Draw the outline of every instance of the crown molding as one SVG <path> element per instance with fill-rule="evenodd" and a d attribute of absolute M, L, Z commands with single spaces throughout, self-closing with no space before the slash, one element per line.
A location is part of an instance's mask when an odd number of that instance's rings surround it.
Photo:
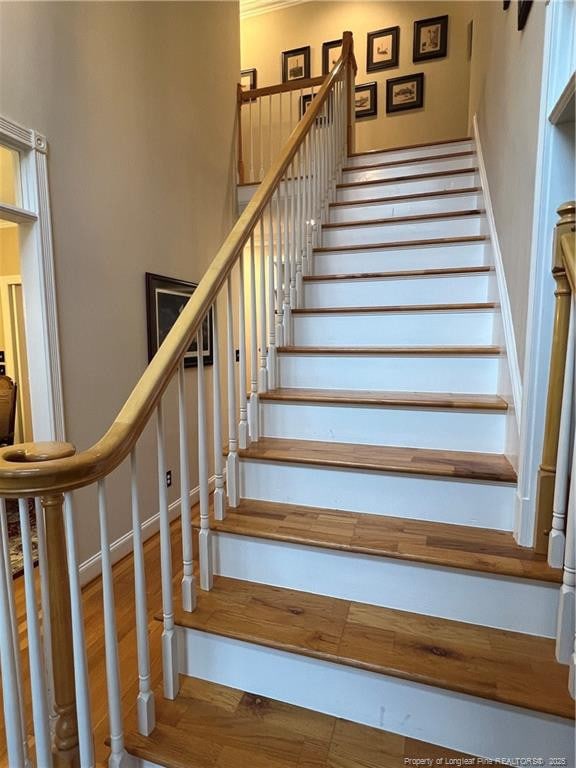
<path fill-rule="evenodd" d="M 241 19 L 261 15 L 275 11 L 284 9 L 284 8 L 309 2 L 311 0 L 240 0 L 240 15 Z"/>

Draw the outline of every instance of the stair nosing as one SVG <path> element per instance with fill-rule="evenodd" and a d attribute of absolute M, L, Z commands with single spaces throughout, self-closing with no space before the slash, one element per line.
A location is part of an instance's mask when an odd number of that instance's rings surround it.
<path fill-rule="evenodd" d="M 344 166 L 341 171 L 345 172 L 362 171 L 418 163 L 441 161 L 457 158 L 469 157 L 477 154 L 475 150 L 467 150 L 460 152 L 450 153 L 427 156 L 421 156 L 382 163 L 356 166 Z"/>
<path fill-rule="evenodd" d="M 479 302 L 475 303 L 410 305 L 408 304 L 400 305 L 368 306 L 316 307 L 296 308 L 292 310 L 292 315 L 344 314 L 367 314 L 402 313 L 451 312 L 462 311 L 469 312 L 495 310 L 501 306 L 498 302 Z"/>
<path fill-rule="evenodd" d="M 277 348 L 277 354 L 313 354 L 348 355 L 372 355 L 377 354 L 381 355 L 418 356 L 500 356 L 505 353 L 503 347 L 492 345 L 480 345 L 472 347 L 458 346 L 436 347 L 432 346 L 394 347 L 359 347 L 303 346 L 281 346 Z"/>
<path fill-rule="evenodd" d="M 455 218 L 476 217 L 480 217 L 486 215 L 486 210 L 482 208 L 475 209 L 459 210 L 453 211 L 429 213 L 395 217 L 386 217 L 377 219 L 359 220 L 343 222 L 326 223 L 322 225 L 322 229 L 336 229 L 369 226 L 377 226 L 432 221 Z"/>
<path fill-rule="evenodd" d="M 347 156 L 349 157 L 356 157 L 366 155 L 406 150 L 417 149 L 425 147 L 441 146 L 456 143 L 473 141 L 474 136 L 465 136 L 467 137 L 440 141 L 409 145 L 405 145 L 389 148 L 367 150 L 363 152 L 354 152 Z"/>
<path fill-rule="evenodd" d="M 451 267 L 424 269 L 402 270 L 393 270 L 385 272 L 345 273 L 337 273 L 321 275 L 307 275 L 303 276 L 303 282 L 314 282 L 338 280 L 359 280 L 409 278 L 414 277 L 419 278 L 424 277 L 428 277 L 477 274 L 486 274 L 494 272 L 495 268 L 490 265 L 479 265 L 477 266 Z"/>
<path fill-rule="evenodd" d="M 382 184 L 396 183 L 402 181 L 416 181 L 428 178 L 439 178 L 452 175 L 472 174 L 480 172 L 478 166 L 473 166 L 469 168 L 457 169 L 446 171 L 441 171 L 424 174 L 417 174 L 405 176 L 400 176 L 383 179 L 378 179 L 365 181 L 349 182 L 343 182 L 336 185 L 336 189 Z"/>
<path fill-rule="evenodd" d="M 413 240 L 406 240 L 367 244 L 358 244 L 339 246 L 327 246 L 315 247 L 312 251 L 316 253 L 348 252 L 351 251 L 374 250 L 380 250 L 396 248 L 405 248 L 427 246 L 445 246 L 457 244 L 489 242 L 490 238 L 489 235 L 469 235 L 467 236 L 457 236 L 445 238 L 440 238 Z"/>
<path fill-rule="evenodd" d="M 478 186 L 474 187 L 461 188 L 446 190 L 438 190 L 430 192 L 424 192 L 377 198 L 369 198 L 362 200 L 338 201 L 329 203 L 329 207 L 362 206 L 362 205 L 383 204 L 403 201 L 408 200 L 424 199 L 438 197 L 442 197 L 459 196 L 469 194 L 478 194 L 482 193 L 482 188 Z"/>

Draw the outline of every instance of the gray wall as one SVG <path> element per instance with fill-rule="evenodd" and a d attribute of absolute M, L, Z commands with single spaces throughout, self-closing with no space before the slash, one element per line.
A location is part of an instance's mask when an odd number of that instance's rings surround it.
<path fill-rule="evenodd" d="M 238 2 L 4 3 L 0 5 L 0 114 L 47 135 L 67 436 L 82 450 L 97 440 L 108 427 L 147 364 L 144 273 L 148 271 L 199 281 L 230 227 L 234 216 L 232 183 L 236 84 L 240 65 Z M 116 539 L 131 527 L 126 468 L 116 473 L 109 483 L 111 538 Z M 93 490 L 77 494 L 80 556 L 83 560 L 99 550 Z M 157 512 L 155 446 L 149 429 L 140 452 L 144 518 Z M 171 498 L 179 497 L 174 409 L 168 408 L 169 463 L 176 481 Z M 191 400 L 195 390 L 195 372 L 187 372 Z"/>

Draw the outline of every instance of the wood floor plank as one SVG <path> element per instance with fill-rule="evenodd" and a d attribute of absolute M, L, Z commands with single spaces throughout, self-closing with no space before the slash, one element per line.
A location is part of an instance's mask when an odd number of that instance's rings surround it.
<path fill-rule="evenodd" d="M 474 156 L 477 153 L 473 150 L 466 150 L 455 153 L 448 153 L 436 155 L 420 156 L 412 158 L 407 158 L 384 162 L 376 164 L 358 165 L 348 165 L 342 168 L 344 172 L 368 170 L 405 165 L 419 164 L 427 162 L 436 162 L 434 161 Z"/>
<path fill-rule="evenodd" d="M 316 307 L 296 308 L 292 310 L 292 314 L 303 315 L 333 314 L 376 313 L 432 312 L 477 311 L 483 311 L 497 309 L 500 305 L 496 302 L 477 302 L 475 303 L 431 304 L 413 304 L 374 306 L 351 306 L 329 307 Z"/>
<path fill-rule="evenodd" d="M 447 176 L 477 173 L 478 167 L 467 168 L 433 172 L 414 175 L 410 175 L 398 176 L 385 179 L 351 182 L 344 182 L 336 185 L 338 189 L 343 188 L 358 187 L 370 185 L 381 185 L 405 181 L 414 181 L 431 178 L 439 178 Z"/>
<path fill-rule="evenodd" d="M 473 136 L 464 136 L 466 137 L 439 141 L 389 147 L 378 149 L 373 149 L 360 152 L 356 152 L 350 153 L 349 157 L 355 157 L 370 156 L 376 154 L 392 152 L 403 150 L 409 150 L 427 147 L 437 146 L 464 142 L 473 140 Z"/>
<path fill-rule="evenodd" d="M 413 240 L 393 241 L 368 244 L 363 244 L 332 246 L 314 247 L 313 252 L 318 253 L 347 252 L 406 248 L 406 249 L 424 246 L 436 246 L 456 244 L 477 243 L 486 242 L 490 239 L 488 235 L 470 235 L 441 238 L 437 238 Z"/>
<path fill-rule="evenodd" d="M 424 356 L 469 356 L 473 355 L 490 356 L 500 355 L 504 352 L 501 347 L 492 345 L 476 346 L 415 346 L 364 347 L 358 346 L 351 347 L 301 346 L 281 346 L 277 348 L 278 354 L 299 354 L 348 355 L 385 355 L 398 356 L 402 355 L 411 356 L 419 355 Z"/>
<path fill-rule="evenodd" d="M 325 275 L 307 275 L 302 278 L 306 282 L 318 282 L 344 280 L 359 280 L 407 278 L 412 277 L 447 276 L 461 274 L 489 273 L 494 271 L 494 267 L 487 265 L 478 265 L 480 266 L 435 268 L 412 270 L 400 270 L 384 272 L 354 273 L 329 274 Z"/>
<path fill-rule="evenodd" d="M 239 610 L 230 598 L 236 589 L 246 589 L 238 580 L 216 577 L 212 592 L 199 594 L 199 604 L 208 604 L 211 617 L 208 622 L 197 623 L 195 613 L 177 613 L 176 622 L 182 626 L 364 669 L 379 673 L 567 718 L 574 718 L 574 704 L 568 692 L 568 668 L 555 662 L 553 640 L 534 637 L 530 655 L 517 654 L 516 648 L 526 636 L 511 632 L 368 605 L 251 583 L 252 600 L 267 610 L 254 618 L 249 610 Z M 302 634 L 300 643 L 286 642 L 284 625 L 294 614 L 307 617 L 309 632 Z M 318 649 L 311 640 L 315 633 L 322 634 L 326 615 L 334 613 L 330 647 L 334 647 L 334 637 L 339 638 L 336 652 L 325 647 Z"/>
<path fill-rule="evenodd" d="M 401 223 L 418 222 L 430 220 L 440 220 L 448 218 L 455 218 L 477 216 L 485 214 L 485 209 L 470 209 L 468 210 L 461 210 L 400 216 L 392 216 L 383 218 L 342 222 L 326 223 L 322 225 L 322 229 L 339 229 L 343 228 L 371 226 L 385 224 L 394 224 Z"/>
<path fill-rule="evenodd" d="M 357 206 L 412 200 L 434 198 L 449 196 L 454 196 L 464 194 L 481 193 L 483 188 L 476 186 L 453 189 L 432 191 L 376 198 L 370 198 L 362 200 L 352 201 L 339 201 L 330 203 L 328 207 Z"/>

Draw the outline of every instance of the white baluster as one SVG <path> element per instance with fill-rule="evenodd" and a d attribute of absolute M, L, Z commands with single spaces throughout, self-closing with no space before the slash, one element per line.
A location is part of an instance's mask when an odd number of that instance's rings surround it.
<path fill-rule="evenodd" d="M 182 607 L 184 611 L 191 612 L 195 610 L 196 604 L 196 592 L 193 571 L 193 544 L 190 501 L 190 477 L 189 460 L 187 406 L 185 382 L 185 364 L 183 359 L 179 365 L 178 376 L 179 439 L 180 483 L 181 530 L 182 540 L 183 575 L 181 585 Z"/>
<path fill-rule="evenodd" d="M 272 133 L 272 125 L 273 121 L 272 112 L 272 94 L 270 94 L 268 100 L 268 107 L 269 125 L 268 138 L 269 150 L 268 154 L 269 156 L 269 160 L 268 169 L 270 169 L 272 165 L 273 159 Z"/>
<path fill-rule="evenodd" d="M 282 147 L 284 143 L 283 115 L 283 93 L 279 93 L 279 115 L 280 137 L 280 147 Z"/>
<path fill-rule="evenodd" d="M 240 413 L 238 429 L 238 445 L 240 449 L 247 449 L 249 438 L 248 411 L 246 384 L 246 333 L 245 300 L 244 257 L 244 252 L 242 252 L 238 260 L 239 266 L 239 296 L 238 300 L 239 304 L 238 312 L 239 332 L 239 409 Z"/>
<path fill-rule="evenodd" d="M 572 698 L 575 699 L 576 697 L 576 635 L 574 636 L 573 651 L 572 655 L 570 659 L 569 680 L 569 691 Z"/>
<path fill-rule="evenodd" d="M 563 581 L 560 592 L 557 626 L 556 645 L 556 657 L 559 662 L 568 664 L 573 653 L 574 629 L 576 622 L 576 515 L 576 450 L 573 456 L 571 477 L 572 481 L 569 496 L 568 505 L 566 535 L 566 543 L 564 559 Z"/>
<path fill-rule="evenodd" d="M 208 469 L 205 391 L 204 362 L 202 353 L 203 347 L 203 333 L 201 324 L 197 337 L 198 361 L 198 409 L 199 495 L 200 519 L 199 549 L 200 569 L 200 585 L 203 590 L 211 590 L 213 585 L 212 546 L 210 534 L 209 511 L 209 484 Z"/>
<path fill-rule="evenodd" d="M 564 560 L 566 516 L 569 487 L 569 468 L 572 460 L 573 438 L 571 427 L 573 422 L 574 378 L 574 355 L 569 353 L 566 360 L 564 383 L 559 434 L 554 492 L 552 527 L 550 533 L 548 547 L 548 564 L 554 568 L 561 568 Z M 575 350 L 574 312 L 570 318 L 567 350 Z"/>
<path fill-rule="evenodd" d="M 255 273 L 255 264 L 254 233 L 252 232 L 250 239 L 249 269 L 250 275 L 250 394 L 249 427 L 250 437 L 253 442 L 259 440 L 259 408 L 258 385 L 258 338 Z"/>
<path fill-rule="evenodd" d="M 254 170 L 254 147 L 253 124 L 253 118 L 252 114 L 253 100 L 249 100 L 248 103 L 249 127 L 250 151 L 250 175 L 249 179 L 252 183 L 256 181 Z"/>
<path fill-rule="evenodd" d="M 268 345 L 267 368 L 268 389 L 276 389 L 277 369 L 276 340 L 276 320 L 275 316 L 276 300 L 277 295 L 274 283 L 275 277 L 274 254 L 275 233 L 274 230 L 274 196 L 270 202 L 268 209 L 269 225 L 268 272 Z M 278 190 L 275 191 L 277 196 Z"/>
<path fill-rule="evenodd" d="M 283 319 L 283 243 L 282 220 L 282 184 L 281 182 L 275 193 L 276 201 L 275 210 L 276 226 L 276 230 L 278 234 L 276 256 L 276 340 L 279 347 L 283 345 L 283 328 L 284 324 Z"/>
<path fill-rule="evenodd" d="M 166 469 L 164 439 L 164 428 L 162 402 L 158 402 L 157 411 L 157 459 L 159 502 L 162 601 L 163 619 L 162 647 L 163 665 L 163 685 L 165 698 L 172 700 L 176 698 L 179 688 L 178 658 L 177 651 L 177 638 L 175 630 L 172 588 L 172 560 L 170 524 L 166 483 Z"/>
<path fill-rule="evenodd" d="M 262 103 L 263 99 L 261 97 L 258 101 L 258 113 L 259 145 L 260 163 L 259 180 L 262 181 L 264 174 L 264 142 L 263 137 L 262 114 Z"/>
<path fill-rule="evenodd" d="M 48 562 L 44 513 L 39 498 L 34 499 L 37 535 L 38 568 L 40 579 L 40 598 L 42 615 L 41 632 L 44 656 L 44 666 L 46 678 L 46 686 L 49 716 L 51 723 L 51 732 L 55 722 L 56 716 L 54 708 L 53 691 L 53 673 L 52 654 L 50 608 L 49 584 L 48 579 Z"/>
<path fill-rule="evenodd" d="M 86 649 L 82 596 L 79 574 L 79 567 L 76 544 L 75 527 L 72 492 L 67 492 L 64 497 L 63 513 L 70 594 L 73 657 L 74 657 L 74 672 L 79 745 L 80 765 L 87 768 L 92 768 L 95 764 L 88 667 Z M 37 521 L 43 511 L 39 502 L 36 506 Z"/>
<path fill-rule="evenodd" d="M 28 503 L 28 499 L 18 499 L 24 568 L 25 597 L 27 618 L 29 659 L 32 697 L 32 707 L 34 727 L 36 758 L 40 766 L 52 766 L 50 725 L 46 687 L 46 681 L 43 660 L 43 648 L 41 640 L 38 616 L 38 607 L 34 576 L 34 561 L 32 551 Z"/>
<path fill-rule="evenodd" d="M 133 540 L 136 632 L 139 684 L 139 689 L 137 697 L 137 719 L 139 732 L 145 736 L 150 735 L 155 727 L 155 701 L 151 683 L 150 657 L 149 650 L 147 597 L 142 527 L 140 515 L 136 449 L 135 447 L 130 454 L 131 494 Z"/>
<path fill-rule="evenodd" d="M 284 258 L 284 295 L 283 318 L 283 335 L 284 345 L 288 346 L 291 344 L 292 334 L 291 329 L 292 323 L 290 297 L 291 271 L 291 236 L 289 224 L 290 188 L 289 176 L 291 171 L 289 166 L 285 173 L 283 184 L 284 242 L 283 256 Z"/>
<path fill-rule="evenodd" d="M 300 150 L 298 150 L 295 157 L 295 168 L 294 193 L 296 198 L 295 215 L 294 221 L 295 225 L 296 264 L 295 289 L 295 295 L 296 307 L 301 307 L 303 286 L 302 279 L 302 182 L 301 178 L 302 172 L 302 159 Z"/>
<path fill-rule="evenodd" d="M 108 712 L 110 732 L 110 755 L 108 764 L 110 768 L 128 768 L 129 760 L 124 745 L 117 636 L 112 566 L 109 541 L 105 482 L 103 478 L 98 483 L 98 498 L 101 550 L 102 581 L 104 622 L 106 674 L 108 701 Z"/>
<path fill-rule="evenodd" d="M 260 237 L 259 272 L 259 306 L 258 310 L 259 330 L 259 341 L 260 363 L 258 374 L 258 392 L 266 392 L 268 388 L 267 356 L 268 352 L 267 348 L 266 325 L 267 321 L 266 300 L 266 281 L 265 277 L 266 267 L 266 250 L 265 243 L 264 222 L 265 212 L 260 217 Z M 269 253 L 271 249 L 270 243 L 268 249 Z"/>
<path fill-rule="evenodd" d="M 225 504 L 222 437 L 221 392 L 219 334 L 217 302 L 212 306 L 213 328 L 212 342 L 213 348 L 213 366 L 212 370 L 213 386 L 213 418 L 214 440 L 214 462 L 215 484 L 213 498 L 214 516 L 216 520 L 223 520 L 225 516 Z"/>
<path fill-rule="evenodd" d="M 236 404 L 235 361 L 234 330 L 232 290 L 232 279 L 230 275 L 227 280 L 227 386 L 228 408 L 229 449 L 226 467 L 226 478 L 228 501 L 231 507 L 237 507 L 239 502 L 239 469 L 238 446 L 238 434 Z"/>
<path fill-rule="evenodd" d="M 290 248 L 289 252 L 290 264 L 290 308 L 297 308 L 296 276 L 297 274 L 297 251 L 296 228 L 296 187 L 295 176 L 296 170 L 294 159 L 290 166 L 289 196 L 290 202 L 289 234 L 290 238 Z"/>
<path fill-rule="evenodd" d="M 9 766 L 18 767 L 27 764 L 26 740 L 22 717 L 21 694 L 21 678 L 18 671 L 19 663 L 19 650 L 16 617 L 11 614 L 10 597 L 12 590 L 12 578 L 10 570 L 10 561 L 6 560 L 7 534 L 3 525 L 2 530 L 3 544 L 0 548 L 0 668 L 2 676 L 2 690 L 6 746 Z M 6 513 L 4 499 L 0 499 L 0 513 L 4 524 Z"/>

